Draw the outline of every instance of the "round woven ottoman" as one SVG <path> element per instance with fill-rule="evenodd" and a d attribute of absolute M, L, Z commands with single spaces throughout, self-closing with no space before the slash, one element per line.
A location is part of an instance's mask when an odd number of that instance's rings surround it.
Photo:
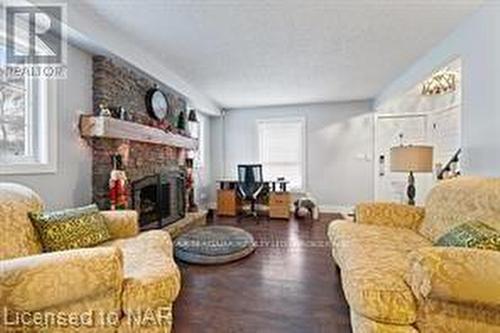
<path fill-rule="evenodd" d="M 174 243 L 175 253 L 175 257 L 185 262 L 194 264 L 209 265 L 228 263 L 245 257 L 252 253 L 255 249 L 254 239 L 252 235 L 244 230 L 239 228 L 227 226 L 209 226 L 205 227 L 199 227 L 179 236 Z"/>

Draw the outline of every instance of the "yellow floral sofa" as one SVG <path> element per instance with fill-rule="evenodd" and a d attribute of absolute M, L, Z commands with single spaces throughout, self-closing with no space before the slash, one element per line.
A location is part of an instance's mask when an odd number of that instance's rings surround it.
<path fill-rule="evenodd" d="M 500 179 L 462 178 L 441 182 L 433 189 L 427 199 L 425 208 L 386 203 L 375 203 L 361 204 L 356 207 L 356 221 L 334 221 L 327 227 L 334 260 L 340 268 L 343 289 L 350 308 L 353 331 L 359 333 L 411 333 L 415 332 L 492 333 L 500 332 L 500 251 L 452 247 L 434 247 L 432 243 L 452 228 L 468 219 L 479 220 L 500 231 Z"/>
<path fill-rule="evenodd" d="M 171 238 L 168 233 L 161 231 L 138 232 L 137 215 L 135 211 L 105 211 L 112 240 L 97 247 L 47 253 L 42 253 L 42 248 L 27 213 L 42 210 L 43 204 L 39 196 L 28 188 L 16 184 L 0 183 L 0 332 L 139 332 L 170 332 L 172 323 L 172 305 L 180 290 L 180 273 L 173 259 Z"/>

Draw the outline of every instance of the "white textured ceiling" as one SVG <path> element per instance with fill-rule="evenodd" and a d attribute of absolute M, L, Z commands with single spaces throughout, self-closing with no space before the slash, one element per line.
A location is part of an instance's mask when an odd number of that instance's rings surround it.
<path fill-rule="evenodd" d="M 363 99 L 374 97 L 414 61 L 442 39 L 468 14 L 478 7 L 482 0 L 335 0 L 327 1 L 305 0 L 262 1 L 256 0 L 136 0 L 70 0 L 71 6 L 89 6 L 95 13 L 129 38 L 144 46 L 144 51 L 156 56 L 180 76 L 203 92 L 222 107 L 229 108 Z"/>

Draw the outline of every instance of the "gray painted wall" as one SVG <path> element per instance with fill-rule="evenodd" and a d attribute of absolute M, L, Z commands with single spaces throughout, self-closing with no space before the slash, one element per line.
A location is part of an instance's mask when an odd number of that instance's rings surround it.
<path fill-rule="evenodd" d="M 210 192 L 212 190 L 211 175 L 212 166 L 211 145 L 211 135 L 210 126 L 212 118 L 204 114 L 198 113 L 197 115 L 200 122 L 202 136 L 199 141 L 203 140 L 205 149 L 204 148 L 203 154 L 204 164 L 199 168 L 195 169 L 195 199 L 200 208 L 207 208 L 209 204 Z"/>
<path fill-rule="evenodd" d="M 61 208 L 90 203 L 91 199 L 91 151 L 79 137 L 79 133 L 77 127 L 79 114 L 90 112 L 92 107 L 92 67 L 91 56 L 87 53 L 70 45 L 68 45 L 68 77 L 59 86 L 57 115 L 58 119 L 58 162 L 56 174 L 10 175 L 0 176 L 0 182 L 16 182 L 29 186 L 40 194 L 49 208 Z"/>
<path fill-rule="evenodd" d="M 92 173 L 92 156 L 91 151 L 84 140 L 79 137 L 78 123 L 79 115 L 83 113 L 92 113 L 92 55 L 73 46 L 68 45 L 68 78 L 59 85 L 58 102 L 58 165 L 56 174 L 0 175 L 0 182 L 14 182 L 23 184 L 33 189 L 41 195 L 49 209 L 67 208 L 92 203 L 92 189 L 91 185 Z M 196 195 L 201 207 L 207 207 L 211 181 L 210 166 L 211 162 L 210 145 L 210 117 L 199 113 L 202 126 L 204 126 L 204 139 L 206 143 L 204 166 L 197 171 Z"/>
<path fill-rule="evenodd" d="M 465 173 L 488 176 L 500 176 L 500 96 L 498 84 L 500 80 L 500 28 L 500 3 L 493 1 L 487 1 L 479 10 L 469 17 L 448 37 L 418 61 L 401 76 L 389 85 L 378 97 L 375 102 L 376 106 L 381 105 L 389 99 L 402 93 L 426 77 L 435 69 L 445 64 L 455 57 L 462 57 L 462 91 L 462 142 L 464 151 L 463 155 L 462 166 Z"/>
<path fill-rule="evenodd" d="M 329 206 L 333 209 L 338 206 L 353 206 L 356 202 L 373 199 L 373 117 L 371 101 L 361 101 L 358 102 L 318 104 L 231 110 L 227 112 L 224 118 L 213 118 L 211 124 L 211 140 L 212 176 L 214 180 L 222 178 L 236 178 L 236 164 L 243 163 L 258 162 L 258 154 L 257 119 L 289 117 L 306 117 L 307 162 L 306 179 L 307 191 L 317 198 L 322 206 Z M 215 190 L 213 188 L 211 200 L 215 203 Z"/>

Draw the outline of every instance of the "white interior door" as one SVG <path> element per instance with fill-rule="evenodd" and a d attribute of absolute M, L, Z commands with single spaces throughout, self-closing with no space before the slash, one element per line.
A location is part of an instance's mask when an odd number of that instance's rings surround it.
<path fill-rule="evenodd" d="M 407 202 L 406 189 L 408 174 L 404 173 L 394 173 L 390 171 L 390 148 L 401 144 L 401 140 L 400 136 L 403 135 L 403 144 L 406 145 L 410 144 L 415 145 L 426 144 L 428 141 L 428 134 L 427 115 L 390 115 L 386 116 L 378 116 L 376 120 L 376 133 L 375 150 L 376 154 L 375 183 L 375 197 L 377 201 L 386 201 L 403 203 Z M 423 204 L 428 191 L 432 185 L 433 179 L 432 174 L 415 174 L 417 191 L 416 200 L 417 204 Z"/>

